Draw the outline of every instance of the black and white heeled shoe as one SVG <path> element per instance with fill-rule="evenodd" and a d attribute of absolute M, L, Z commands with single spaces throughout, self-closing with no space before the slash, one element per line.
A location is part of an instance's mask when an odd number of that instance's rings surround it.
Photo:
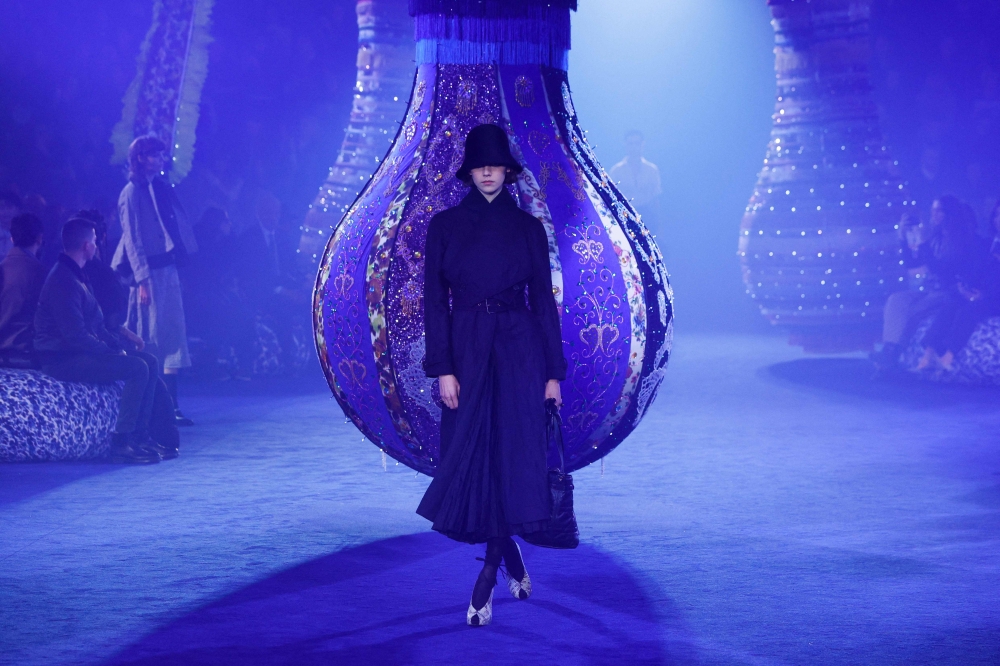
<path fill-rule="evenodd" d="M 511 542 L 517 551 L 517 556 L 524 571 L 523 577 L 519 580 L 514 579 L 509 572 L 509 567 L 505 557 L 504 566 L 499 569 L 506 580 L 508 589 L 513 597 L 518 600 L 525 600 L 530 597 L 532 590 L 531 580 L 530 579 L 518 543 L 511 538 Z"/>
<path fill-rule="evenodd" d="M 485 626 L 491 623 L 492 619 L 492 614 L 493 588 L 496 584 L 495 577 L 491 586 L 489 595 L 485 603 L 480 609 L 476 609 L 473 603 L 476 593 L 476 589 L 480 584 L 489 585 L 488 577 L 484 578 L 482 571 L 477 579 L 467 613 L 467 624 L 474 627 L 481 626 Z"/>
<path fill-rule="evenodd" d="M 491 590 L 489 597 L 485 605 L 480 609 L 476 610 L 471 601 L 467 612 L 467 624 L 474 627 L 481 626 L 485 626 L 491 623 L 492 619 L 492 611 L 493 591 Z"/>

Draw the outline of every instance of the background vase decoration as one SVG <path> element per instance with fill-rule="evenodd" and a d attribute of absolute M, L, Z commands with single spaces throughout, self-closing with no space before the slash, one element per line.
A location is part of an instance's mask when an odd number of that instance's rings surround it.
<path fill-rule="evenodd" d="M 757 301 L 765 318 L 792 331 L 790 343 L 801 345 L 808 351 L 844 351 L 869 348 L 880 336 L 881 313 L 886 297 L 904 284 L 896 229 L 901 215 L 913 206 L 880 131 L 869 79 L 869 0 L 768 0 L 773 18 L 777 88 L 773 128 L 764 164 L 741 224 L 739 251 L 747 293 Z"/>
<path fill-rule="evenodd" d="M 413 81 L 413 23 L 407 12 L 407 0 L 358 0 L 356 7 L 358 31 L 357 76 L 350 115 L 344 138 L 335 162 L 311 205 L 303 223 L 298 255 L 303 264 L 315 270 L 332 231 L 378 166 L 399 127 L 399 121 L 403 118 Z"/>
<path fill-rule="evenodd" d="M 577 122 L 566 73 L 572 0 L 497 1 L 449 0 L 410 0 L 410 10 L 415 19 L 417 71 L 406 115 L 386 158 L 340 222 L 322 255 L 314 295 L 315 334 L 319 356 L 331 389 L 346 414 L 365 436 L 393 458 L 419 471 L 433 475 L 438 456 L 440 407 L 436 381 L 425 377 L 421 364 L 424 354 L 422 289 L 424 236 L 432 215 L 458 203 L 467 190 L 453 176 L 462 160 L 466 133 L 479 123 L 494 122 L 506 127 L 515 156 L 527 167 L 512 190 L 520 205 L 543 222 L 549 237 L 554 290 L 560 310 L 569 375 L 563 386 L 563 417 L 568 469 L 574 470 L 602 458 L 636 426 L 653 399 L 666 369 L 672 336 L 673 296 L 661 255 L 651 235 L 599 165 Z"/>
<path fill-rule="evenodd" d="M 165 169 L 171 183 L 175 185 L 185 178 L 192 166 L 202 91 L 208 68 L 208 47 L 212 40 L 210 32 L 214 0 L 154 0 L 153 18 L 137 58 L 137 73 L 123 97 L 123 116 L 113 129 L 110 141 L 113 147 L 112 164 L 126 164 L 128 148 L 134 138 L 149 134 L 157 136 L 168 146 L 169 160 Z"/>

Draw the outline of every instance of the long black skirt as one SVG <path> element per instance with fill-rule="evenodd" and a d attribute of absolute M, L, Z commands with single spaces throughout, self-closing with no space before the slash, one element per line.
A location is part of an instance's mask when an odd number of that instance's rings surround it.
<path fill-rule="evenodd" d="M 528 309 L 496 313 L 462 311 L 454 313 L 452 339 L 460 390 L 458 410 L 443 409 L 440 465 L 416 512 L 434 523 L 432 528 L 455 540 L 480 544 L 488 539 L 545 530 L 550 514 L 550 497 L 547 481 L 547 447 L 544 404 L 545 366 L 537 323 Z"/>

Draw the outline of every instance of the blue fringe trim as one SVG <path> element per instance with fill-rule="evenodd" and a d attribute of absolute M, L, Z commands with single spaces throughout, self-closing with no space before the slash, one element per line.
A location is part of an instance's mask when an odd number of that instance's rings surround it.
<path fill-rule="evenodd" d="M 484 64 L 519 65 L 543 65 L 566 71 L 568 67 L 568 51 L 545 44 L 518 41 L 492 42 L 476 42 L 460 40 L 447 40 L 421 39 L 416 42 L 416 64 L 461 64 L 465 65 Z"/>
<path fill-rule="evenodd" d="M 553 49 L 566 50 L 570 49 L 571 33 L 569 10 L 541 8 L 531 17 L 496 19 L 438 14 L 422 14 L 415 17 L 415 40 L 458 40 L 472 42 L 522 42 L 546 45 Z"/>
<path fill-rule="evenodd" d="M 577 0 L 409 0 L 409 12 L 411 16 L 428 13 L 497 18 L 503 18 L 527 16 L 531 10 L 539 8 L 552 8 L 566 10 L 577 10 Z"/>

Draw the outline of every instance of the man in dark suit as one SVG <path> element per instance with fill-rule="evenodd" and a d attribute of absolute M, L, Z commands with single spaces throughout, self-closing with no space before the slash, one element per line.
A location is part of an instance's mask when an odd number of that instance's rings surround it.
<path fill-rule="evenodd" d="M 38 300 L 47 272 L 36 256 L 43 243 L 43 225 L 40 219 L 34 215 L 25 213 L 16 217 L 11 222 L 10 232 L 14 246 L 0 264 L 0 354 L 6 363 L 28 366 L 34 365 L 31 359 L 34 333 L 33 323 Z"/>
<path fill-rule="evenodd" d="M 158 361 L 152 355 L 142 353 L 143 340 L 123 326 L 116 332 L 107 331 L 102 313 L 83 268 L 97 251 L 95 225 L 91 220 L 71 218 L 62 229 L 63 252 L 46 278 L 40 296 L 34 322 L 34 345 L 45 373 L 60 381 L 106 384 L 118 381 L 125 381 L 112 441 L 111 459 L 116 462 L 137 463 L 154 463 L 166 458 L 176 457 L 177 452 L 160 446 L 149 437 L 148 430 L 158 374 Z M 125 338 L 139 350 L 126 354 L 120 336 Z"/>
<path fill-rule="evenodd" d="M 286 363 L 291 361 L 290 356 L 294 348 L 293 331 L 298 313 L 307 311 L 308 299 L 296 283 L 294 273 L 294 262 L 297 234 L 293 235 L 283 222 L 281 202 L 270 192 L 262 192 L 258 197 L 255 208 L 255 222 L 240 235 L 238 244 L 240 263 L 239 279 L 240 285 L 250 305 L 277 336 Z"/>

